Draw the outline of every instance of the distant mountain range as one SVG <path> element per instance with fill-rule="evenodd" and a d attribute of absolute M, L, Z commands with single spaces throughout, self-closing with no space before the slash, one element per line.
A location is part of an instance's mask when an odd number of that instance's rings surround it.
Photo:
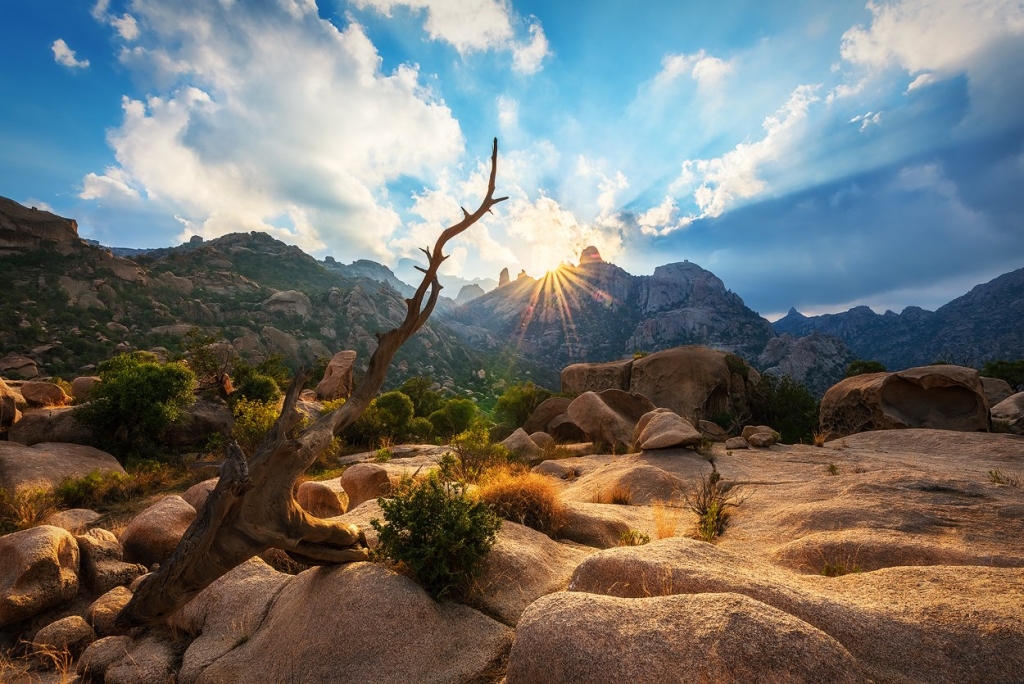
<path fill-rule="evenodd" d="M 891 369 L 901 369 L 941 361 L 976 367 L 995 359 L 1018 359 L 1024 356 L 1024 267 L 976 287 L 933 312 L 916 307 L 907 307 L 899 314 L 889 311 L 878 315 L 866 306 L 859 306 L 842 313 L 807 317 L 793 309 L 772 325 L 777 333 L 801 337 L 815 332 L 840 338 L 859 358 L 878 361 Z"/>
<path fill-rule="evenodd" d="M 613 360 L 685 344 L 700 344 L 735 352 L 763 372 L 791 375 L 819 395 L 842 377 L 847 363 L 856 358 L 877 360 L 894 370 L 939 360 L 975 366 L 996 358 L 1017 359 L 1024 355 L 1024 269 L 1008 273 L 931 312 L 914 307 L 879 315 L 862 306 L 840 314 L 807 317 L 794 310 L 774 325 L 750 309 L 712 273 L 687 261 L 659 266 L 651 276 L 635 276 L 601 258 L 596 249 L 587 248 L 579 264 L 536 279 L 525 275 L 485 293 L 487 281 L 466 281 L 455 299 L 443 298 L 427 326 L 399 352 L 389 377 L 389 387 L 412 375 L 423 375 L 473 396 L 492 396 L 507 383 L 529 379 L 556 390 L 561 369 L 572 362 Z M 177 247 L 148 250 L 109 250 L 78 238 L 75 222 L 0 198 L 0 356 L 25 355 L 37 361 L 44 375 L 73 375 L 121 349 L 161 347 L 178 350 L 182 333 L 193 325 L 225 338 L 246 354 L 283 353 L 294 365 L 355 348 L 363 365 L 376 343 L 373 333 L 392 327 L 404 313 L 404 300 L 414 289 L 386 266 L 364 259 L 346 265 L 329 258 L 321 262 L 263 233 L 235 234 L 204 242 L 200 237 Z"/>

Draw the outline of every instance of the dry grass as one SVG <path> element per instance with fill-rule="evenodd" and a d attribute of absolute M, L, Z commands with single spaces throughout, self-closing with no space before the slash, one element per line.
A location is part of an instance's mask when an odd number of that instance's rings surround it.
<path fill-rule="evenodd" d="M 679 521 L 679 513 L 678 509 L 667 506 L 663 502 L 655 501 L 652 505 L 652 515 L 657 538 L 661 539 L 675 536 Z"/>
<path fill-rule="evenodd" d="M 649 535 L 638 530 L 630 529 L 623 533 L 620 537 L 619 546 L 638 546 L 647 544 L 651 541 Z"/>
<path fill-rule="evenodd" d="M 559 488 L 551 478 L 513 465 L 489 469 L 481 479 L 479 493 L 480 498 L 492 506 L 497 514 L 507 520 L 522 524 L 552 536 L 564 525 L 566 518 L 566 509 L 559 496 Z"/>
<path fill-rule="evenodd" d="M 47 517 L 57 511 L 57 501 L 51 492 L 41 489 L 27 489 L 17 490 L 12 494 L 7 490 L 0 487 L 0 533 L 7 533 L 27 529 L 42 524 Z"/>
<path fill-rule="evenodd" d="M 831 433 L 827 430 L 817 431 L 812 432 L 813 442 L 814 447 L 823 447 Z"/>
<path fill-rule="evenodd" d="M 1005 484 L 1020 489 L 1024 489 L 1024 478 L 1020 474 L 1010 473 L 1004 473 L 999 470 L 990 470 L 988 473 L 991 482 L 997 484 Z"/>
<path fill-rule="evenodd" d="M 686 506 L 698 516 L 696 527 L 697 537 L 705 541 L 711 542 L 723 533 L 729 516 L 728 509 L 740 504 L 721 482 L 719 474 L 713 470 L 709 472 L 702 472 L 699 480 L 690 491 L 683 494 Z"/>
<path fill-rule="evenodd" d="M 0 653 L 0 681 L 15 684 L 69 684 L 78 680 L 74 670 L 74 658 L 67 648 L 60 648 L 36 645 L 26 642 L 21 642 L 18 649 L 21 655 L 17 656 L 11 651 Z"/>
<path fill-rule="evenodd" d="M 632 493 L 628 486 L 619 484 L 600 492 L 593 497 L 592 502 L 595 503 L 621 505 L 632 505 Z"/>

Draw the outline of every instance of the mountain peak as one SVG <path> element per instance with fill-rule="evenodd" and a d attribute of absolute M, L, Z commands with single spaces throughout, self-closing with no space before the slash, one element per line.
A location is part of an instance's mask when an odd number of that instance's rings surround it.
<path fill-rule="evenodd" d="M 579 263 L 580 266 L 592 263 L 603 263 L 604 261 L 600 254 L 598 249 L 592 245 L 585 248 L 581 253 Z"/>

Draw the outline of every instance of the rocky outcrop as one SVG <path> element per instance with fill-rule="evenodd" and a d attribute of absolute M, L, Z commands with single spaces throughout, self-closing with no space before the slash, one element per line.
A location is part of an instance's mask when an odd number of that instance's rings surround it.
<path fill-rule="evenodd" d="M 654 406 L 648 398 L 640 394 L 626 392 L 618 389 L 609 389 L 599 392 L 586 391 L 571 402 L 566 412 L 570 420 L 585 433 L 591 441 L 600 442 L 620 451 L 627 452 L 632 449 L 633 434 L 637 423 L 644 414 L 652 410 Z"/>
<path fill-rule="evenodd" d="M 82 444 L 89 444 L 93 442 L 93 435 L 90 429 L 78 422 L 75 416 L 75 407 L 61 407 L 52 409 L 39 409 L 27 412 L 8 429 L 8 439 L 12 442 L 17 442 L 29 446 L 45 442 L 56 442 Z"/>
<path fill-rule="evenodd" d="M 30 447 L 15 442 L 0 442 L 0 486 L 10 492 L 25 489 L 55 489 L 65 478 L 80 478 L 94 471 L 104 474 L 128 475 L 115 458 L 109 454 L 93 447 L 67 443 L 40 443 Z"/>
<path fill-rule="evenodd" d="M 104 594 L 116 587 L 127 585 L 147 571 L 145 566 L 124 562 L 121 544 L 113 533 L 101 528 L 96 528 L 75 537 L 80 553 L 80 577 L 83 585 L 94 595 Z"/>
<path fill-rule="evenodd" d="M 9 199 L 0 197 L 0 256 L 34 250 L 49 248 L 66 255 L 85 245 L 84 241 L 77 235 L 77 223 L 73 220 L 60 217 L 50 212 L 23 206 Z"/>
<path fill-rule="evenodd" d="M 303 509 L 315 516 L 325 518 L 341 515 L 347 511 L 347 496 L 344 502 L 334 490 L 321 482 L 313 481 L 308 481 L 300 484 L 296 492 L 296 500 Z"/>
<path fill-rule="evenodd" d="M 833 385 L 844 377 L 846 368 L 856 357 L 839 338 L 815 332 L 808 336 L 797 338 L 785 333 L 778 337 L 769 340 L 764 350 L 757 359 L 757 366 L 766 374 L 781 376 L 785 375 L 802 384 L 815 396 L 820 397 Z"/>
<path fill-rule="evenodd" d="M 1009 430 L 1018 435 L 1024 435 L 1024 391 L 1013 395 L 1005 399 L 991 409 L 991 417 L 993 422 L 1005 423 Z"/>
<path fill-rule="evenodd" d="M 38 366 L 34 360 L 23 355 L 11 352 L 0 358 L 0 375 L 9 378 L 31 379 L 39 376 Z"/>
<path fill-rule="evenodd" d="M 125 561 L 140 564 L 148 568 L 155 563 L 163 563 L 175 549 L 184 533 L 196 515 L 196 510 L 179 496 L 171 495 L 165 497 L 145 510 L 134 518 L 122 534 L 121 539 Z"/>
<path fill-rule="evenodd" d="M 263 303 L 263 307 L 268 311 L 301 317 L 304 321 L 310 318 L 311 303 L 308 297 L 303 293 L 295 290 L 286 290 L 275 293 Z"/>
<path fill-rule="evenodd" d="M 62 604 L 75 596 L 79 587 L 79 550 L 74 538 L 68 531 L 56 527 L 44 525 L 0 537 L 0 628 L 10 625 L 34 616 L 49 608 Z"/>
<path fill-rule="evenodd" d="M 357 463 L 347 468 L 341 477 L 340 482 L 349 499 L 349 511 L 366 501 L 373 500 L 386 495 L 391 491 L 391 484 L 387 469 L 383 465 L 368 463 Z"/>
<path fill-rule="evenodd" d="M 60 386 L 49 382 L 35 381 L 29 381 L 22 384 L 21 389 L 22 395 L 30 407 L 45 407 L 62 406 L 70 402 L 70 399 Z"/>
<path fill-rule="evenodd" d="M 700 444 L 703 435 L 683 418 L 668 409 L 657 409 L 644 415 L 636 425 L 633 441 L 641 450 L 648 450 L 694 446 Z"/>
<path fill-rule="evenodd" d="M 464 285 L 460 290 L 455 300 L 455 303 L 460 306 L 466 304 L 475 299 L 485 294 L 483 289 L 478 283 L 473 283 L 468 285 Z"/>
<path fill-rule="evenodd" d="M 541 446 L 539 446 L 523 428 L 517 428 L 511 435 L 500 443 L 503 446 L 518 459 L 528 463 L 537 463 L 541 458 L 543 451 Z"/>
<path fill-rule="evenodd" d="M 998 378 L 982 377 L 980 379 L 982 383 L 984 393 L 989 406 L 993 407 L 1012 395 L 1014 393 L 1013 389 L 1007 381 Z"/>
<path fill-rule="evenodd" d="M 855 659 L 839 642 L 811 625 L 768 605 L 741 595 L 729 593 L 667 596 L 631 599 L 563 591 L 540 599 L 530 606 L 519 625 L 509 660 L 507 684 L 553 684 L 688 681 L 745 684 L 749 682 L 850 683 L 866 682 Z"/>
<path fill-rule="evenodd" d="M 323 377 L 316 387 L 317 396 L 322 400 L 347 399 L 354 387 L 353 372 L 354 365 L 357 358 L 357 352 L 350 350 L 336 352 L 329 362 Z"/>
<path fill-rule="evenodd" d="M 835 437 L 847 435 L 862 431 L 907 428 L 930 428 L 963 431 L 986 431 L 990 427 L 988 406 L 977 370 L 951 365 L 917 367 L 896 373 L 870 373 L 845 379 L 828 390 L 822 400 L 819 416 L 821 427 Z"/>
<path fill-rule="evenodd" d="M 93 390 L 101 381 L 100 376 L 82 376 L 74 379 L 71 384 L 71 396 L 80 403 L 84 402 L 88 400 Z"/>

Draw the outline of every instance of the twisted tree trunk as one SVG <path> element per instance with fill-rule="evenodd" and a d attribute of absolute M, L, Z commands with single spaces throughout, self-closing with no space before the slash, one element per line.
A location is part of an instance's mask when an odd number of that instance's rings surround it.
<path fill-rule="evenodd" d="M 368 371 L 343 406 L 323 416 L 293 439 L 288 435 L 300 420 L 294 406 L 306 376 L 302 372 L 293 382 L 280 416 L 249 462 L 236 443 L 230 444 L 219 482 L 167 562 L 145 580 L 116 619 L 120 629 L 160 623 L 206 587 L 238 565 L 270 548 L 281 548 L 297 560 L 309 564 L 344 563 L 367 559 L 363 536 L 357 526 L 340 524 L 308 514 L 294 499 L 296 481 L 341 432 L 362 414 L 385 381 L 387 369 L 397 350 L 428 320 L 442 288 L 437 277 L 446 243 L 470 227 L 506 197 L 494 198 L 497 160 L 497 138 L 493 143 L 487 195 L 473 214 L 463 209 L 464 219 L 441 233 L 432 251 L 424 248 L 428 261 L 427 268 L 417 268 L 425 275 L 413 296 L 406 300 L 408 312 L 400 326 L 377 336 L 378 345 L 369 362 Z"/>

